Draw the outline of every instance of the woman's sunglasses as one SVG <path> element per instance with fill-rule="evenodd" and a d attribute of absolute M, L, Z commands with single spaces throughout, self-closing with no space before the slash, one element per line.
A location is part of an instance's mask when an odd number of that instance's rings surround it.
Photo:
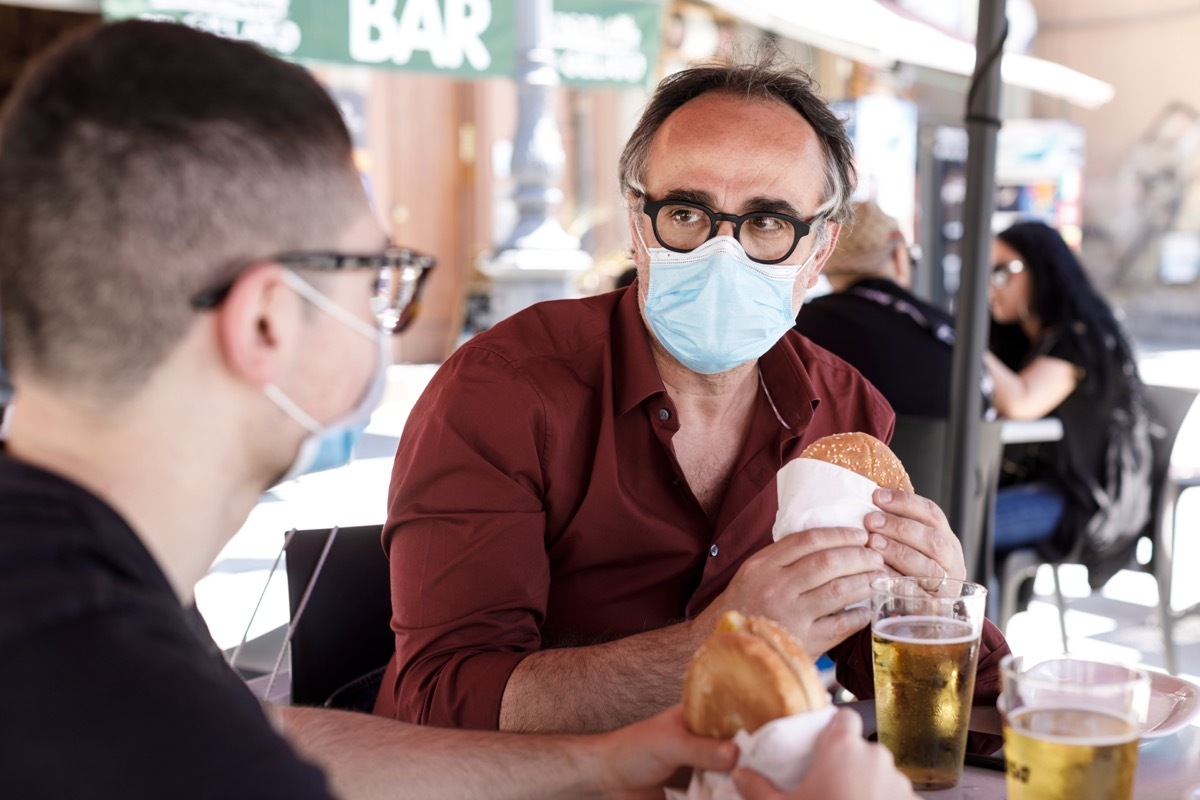
<path fill-rule="evenodd" d="M 998 263 L 992 266 L 989 277 L 989 281 L 992 286 L 998 289 L 1003 288 L 1007 286 L 1012 276 L 1021 272 L 1025 269 L 1024 263 L 1019 260 L 1013 260 L 1006 263 Z"/>

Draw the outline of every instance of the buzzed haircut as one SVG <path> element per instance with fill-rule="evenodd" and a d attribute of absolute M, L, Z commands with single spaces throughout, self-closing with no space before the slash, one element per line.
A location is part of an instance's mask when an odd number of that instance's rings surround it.
<path fill-rule="evenodd" d="M 197 317 L 188 300 L 253 261 L 286 251 L 335 248 L 338 236 L 364 206 L 349 136 L 332 99 L 304 69 L 270 56 L 253 45 L 226 40 L 176 24 L 132 21 L 94 27 L 57 45 L 26 72 L 0 114 L 0 311 L 8 366 L 17 385 L 26 374 L 50 385 L 117 398 L 134 392 L 174 348 Z"/>

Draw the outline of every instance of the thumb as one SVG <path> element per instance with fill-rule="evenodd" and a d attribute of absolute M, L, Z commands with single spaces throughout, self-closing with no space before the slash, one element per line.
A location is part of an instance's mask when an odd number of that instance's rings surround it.
<path fill-rule="evenodd" d="M 746 768 L 738 768 L 732 774 L 733 781 L 742 800 L 773 800 L 784 797 L 782 792 L 764 776 L 753 770 Z"/>
<path fill-rule="evenodd" d="M 849 709 L 841 709 L 831 720 L 823 732 L 821 738 L 854 737 L 861 738 L 863 730 L 862 717 L 856 712 Z"/>

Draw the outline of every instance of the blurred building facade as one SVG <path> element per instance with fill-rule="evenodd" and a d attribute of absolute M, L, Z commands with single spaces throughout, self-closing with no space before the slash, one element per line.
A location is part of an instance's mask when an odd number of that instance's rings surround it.
<path fill-rule="evenodd" d="M 582 294 L 606 290 L 627 264 L 628 225 L 616 178 L 617 157 L 653 85 L 664 75 L 716 53 L 767 38 L 809 68 L 828 98 L 848 117 L 860 156 L 860 197 L 872 196 L 897 218 L 923 253 L 917 279 L 920 293 L 948 306 L 957 284 L 965 153 L 962 119 L 971 68 L 977 4 L 972 0 L 788 0 L 663 0 L 650 61 L 639 79 L 623 83 L 567 81 L 554 91 L 564 153 L 558 218 L 595 261 L 578 282 Z M 1134 7 L 1113 0 L 1007 0 L 1010 27 L 1004 96 L 997 225 L 1017 214 L 1039 213 L 1082 241 L 1084 257 L 1101 285 L 1130 310 L 1136 333 L 1144 321 L 1135 312 L 1143 302 L 1178 311 L 1179 331 L 1148 331 L 1152 336 L 1184 335 L 1200 266 L 1200 209 L 1191 182 L 1200 153 L 1200 98 L 1191 97 L 1189 65 L 1200 60 L 1186 44 L 1200 29 L 1200 9 L 1179 8 L 1178 0 L 1149 0 Z M 508 77 L 404 69 L 392 62 L 381 68 L 308 61 L 337 100 L 355 137 L 359 164 L 378 214 L 396 242 L 433 253 L 440 259 L 417 324 L 396 346 L 399 361 L 439 362 L 471 331 L 489 325 L 489 278 L 479 269 L 516 222 L 512 157 L 517 120 L 517 85 Z M 99 0 L 28 0 L 20 5 L 0 1 L 0 95 L 26 58 L 62 29 L 98 18 Z M 466 15 L 510 5 L 481 0 L 431 0 L 423 4 Z M 90 15 L 35 11 L 30 6 L 92 7 Z M 576 69 L 596 68 L 595 57 L 581 56 Z M 582 23 L 564 16 L 558 26 Z M 601 32 L 620 36 L 628 26 Z"/>

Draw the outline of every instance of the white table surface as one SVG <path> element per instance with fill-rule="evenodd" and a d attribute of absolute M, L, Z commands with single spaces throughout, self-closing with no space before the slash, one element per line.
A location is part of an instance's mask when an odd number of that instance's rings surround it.
<path fill-rule="evenodd" d="M 1057 441 L 1063 438 L 1063 428 L 1061 420 L 1055 417 L 1045 417 L 1040 419 L 1030 420 L 1003 420 L 1001 428 L 1001 441 L 1005 444 L 1012 444 Z"/>
<path fill-rule="evenodd" d="M 1191 800 L 1188 790 L 1200 785 L 1200 727 L 1189 725 L 1173 735 L 1147 741 L 1140 746 L 1134 789 L 1134 800 Z M 1007 796 L 1004 772 L 968 766 L 958 786 L 948 790 L 919 792 L 919 796 L 933 800 L 1005 800 Z M 999 714 L 994 708 L 973 708 L 971 730 L 998 732 Z M 864 717 L 864 730 L 869 733 L 875 730 L 874 702 L 867 701 L 847 704 Z"/>

